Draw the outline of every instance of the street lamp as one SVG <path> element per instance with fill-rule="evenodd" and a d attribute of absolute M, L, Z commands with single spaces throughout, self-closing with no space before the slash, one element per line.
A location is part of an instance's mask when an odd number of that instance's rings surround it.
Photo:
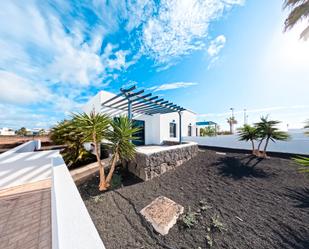
<path fill-rule="evenodd" d="M 232 118 L 234 118 L 234 108 L 230 108 L 230 109 L 232 113 Z"/>

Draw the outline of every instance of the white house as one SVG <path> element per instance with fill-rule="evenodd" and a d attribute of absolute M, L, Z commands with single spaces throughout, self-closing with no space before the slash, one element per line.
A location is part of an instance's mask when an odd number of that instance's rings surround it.
<path fill-rule="evenodd" d="M 165 141 L 181 141 L 180 134 L 181 133 L 181 137 L 196 136 L 196 114 L 189 110 L 182 108 L 162 99 L 154 100 L 159 98 L 156 96 L 151 98 L 147 97 L 152 94 L 140 95 L 144 91 L 134 92 L 126 90 L 121 91 L 127 91 L 126 95 L 118 94 L 118 95 L 105 91 L 101 91 L 91 99 L 89 101 L 82 109 L 88 114 L 92 111 L 106 113 L 112 117 L 116 117 L 120 115 L 130 115 L 135 125 L 141 128 L 141 132 L 137 135 L 141 138 L 136 143 L 139 145 L 161 144 Z"/>
<path fill-rule="evenodd" d="M 5 128 L 0 128 L 0 135 L 5 135 L 10 136 L 15 135 L 15 131 L 9 128 L 7 128 L 3 127 Z"/>

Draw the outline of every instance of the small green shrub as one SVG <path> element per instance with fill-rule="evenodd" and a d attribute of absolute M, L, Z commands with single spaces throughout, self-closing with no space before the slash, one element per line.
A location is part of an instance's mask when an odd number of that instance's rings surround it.
<path fill-rule="evenodd" d="M 195 226 L 198 222 L 197 217 L 198 214 L 196 212 L 192 212 L 190 207 L 189 206 L 188 212 L 183 215 L 181 219 L 181 220 L 183 224 L 186 228 L 191 228 Z"/>
<path fill-rule="evenodd" d="M 206 237 L 206 242 L 209 247 L 212 247 L 213 245 L 213 240 L 210 234 L 207 234 Z"/>
<path fill-rule="evenodd" d="M 220 232 L 225 231 L 227 230 L 224 223 L 221 222 L 218 215 L 214 215 L 211 219 L 211 228 L 214 230 L 216 230 Z"/>
<path fill-rule="evenodd" d="M 200 207 L 200 211 L 205 211 L 212 208 L 212 206 L 208 205 L 207 201 L 205 200 L 201 200 L 199 203 Z"/>

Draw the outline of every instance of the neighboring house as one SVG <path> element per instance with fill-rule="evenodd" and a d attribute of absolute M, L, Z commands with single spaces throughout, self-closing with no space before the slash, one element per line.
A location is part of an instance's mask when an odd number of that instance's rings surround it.
<path fill-rule="evenodd" d="M 4 135 L 9 136 L 15 135 L 15 131 L 13 129 L 7 128 L 3 127 L 5 128 L 0 128 L 0 135 Z"/>
<path fill-rule="evenodd" d="M 217 131 L 217 127 L 218 127 L 217 123 L 216 123 L 212 121 L 199 121 L 201 122 L 196 122 L 196 132 L 197 136 L 198 136 L 202 135 L 200 134 L 201 128 L 211 127 L 215 129 L 215 131 Z"/>
<path fill-rule="evenodd" d="M 140 139 L 134 143 L 140 145 L 161 144 L 165 141 L 173 141 L 177 142 L 180 141 L 180 116 L 178 111 L 166 113 L 157 113 L 150 115 L 143 114 L 134 111 L 134 104 L 138 103 L 137 99 L 133 104 L 132 111 L 132 119 L 135 125 L 141 128 L 141 130 L 138 135 Z M 124 108 L 110 108 L 107 106 L 117 106 L 116 103 L 122 102 L 126 101 L 124 97 L 117 97 L 118 95 L 105 91 L 100 91 L 97 95 L 90 99 L 88 103 L 82 108 L 86 113 L 90 113 L 92 111 L 105 113 L 113 117 L 116 117 L 120 115 L 128 115 L 128 110 Z M 181 129 L 182 137 L 192 136 L 196 136 L 196 114 L 189 110 L 183 110 L 181 113 Z M 168 103 L 161 106 L 171 106 L 172 103 Z M 114 100 L 105 105 L 103 104 L 112 99 Z M 152 98 L 144 98 L 143 101 L 147 100 Z M 134 93 L 130 95 L 134 96 Z"/>

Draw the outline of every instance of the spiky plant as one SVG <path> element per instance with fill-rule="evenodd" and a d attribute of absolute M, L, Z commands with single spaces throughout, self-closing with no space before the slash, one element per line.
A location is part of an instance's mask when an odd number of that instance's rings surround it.
<path fill-rule="evenodd" d="M 269 120 L 267 115 L 266 117 L 261 117 L 261 121 L 255 124 L 256 125 L 257 133 L 260 138 L 260 142 L 258 148 L 258 153 L 260 150 L 260 146 L 265 139 L 265 143 L 263 153 L 262 153 L 264 157 L 267 157 L 266 152 L 269 142 L 270 141 L 275 142 L 276 140 L 285 141 L 289 139 L 289 137 L 288 133 L 279 130 L 276 126 L 282 122 L 275 120 Z"/>
<path fill-rule="evenodd" d="M 100 181 L 99 186 L 99 190 L 102 191 L 106 190 L 108 186 L 106 182 L 104 170 L 104 166 L 101 161 L 100 156 L 100 145 L 102 140 L 107 138 L 107 135 L 110 124 L 110 120 L 109 116 L 100 113 L 96 113 L 93 111 L 88 115 L 87 113 L 75 114 L 73 116 L 74 125 L 80 128 L 85 142 L 89 141 L 93 142 L 95 148 L 95 152 L 99 169 Z"/>
<path fill-rule="evenodd" d="M 252 154 L 256 154 L 255 145 L 254 146 L 254 141 L 258 139 L 259 136 L 256 128 L 247 124 L 246 123 L 243 127 L 238 130 L 239 140 L 242 141 L 250 141 L 252 145 Z"/>
<path fill-rule="evenodd" d="M 78 127 L 74 125 L 73 120 L 63 120 L 56 125 L 51 129 L 50 138 L 55 144 L 60 145 L 66 145 L 65 149 L 62 151 L 62 155 L 68 167 L 69 167 L 75 164 L 79 161 L 84 159 L 85 157 L 89 156 L 89 152 L 87 152 L 83 146 L 83 137 L 82 130 Z"/>
<path fill-rule="evenodd" d="M 140 128 L 134 128 L 132 121 L 125 116 L 121 116 L 114 119 L 111 123 L 112 129 L 108 133 L 108 139 L 111 143 L 110 147 L 112 152 L 111 165 L 109 172 L 106 178 L 107 187 L 109 186 L 115 169 L 116 164 L 118 160 L 126 161 L 134 158 L 136 152 L 136 148 L 132 141 L 132 140 L 139 139 L 133 135 L 138 132 Z"/>
<path fill-rule="evenodd" d="M 286 31 L 292 28 L 299 22 L 305 19 L 309 19 L 309 0 L 285 0 L 284 4 L 284 8 L 290 8 L 291 11 L 285 21 L 285 26 L 284 30 Z M 303 31 L 300 36 L 303 39 L 307 40 L 309 36 L 309 24 Z"/>

